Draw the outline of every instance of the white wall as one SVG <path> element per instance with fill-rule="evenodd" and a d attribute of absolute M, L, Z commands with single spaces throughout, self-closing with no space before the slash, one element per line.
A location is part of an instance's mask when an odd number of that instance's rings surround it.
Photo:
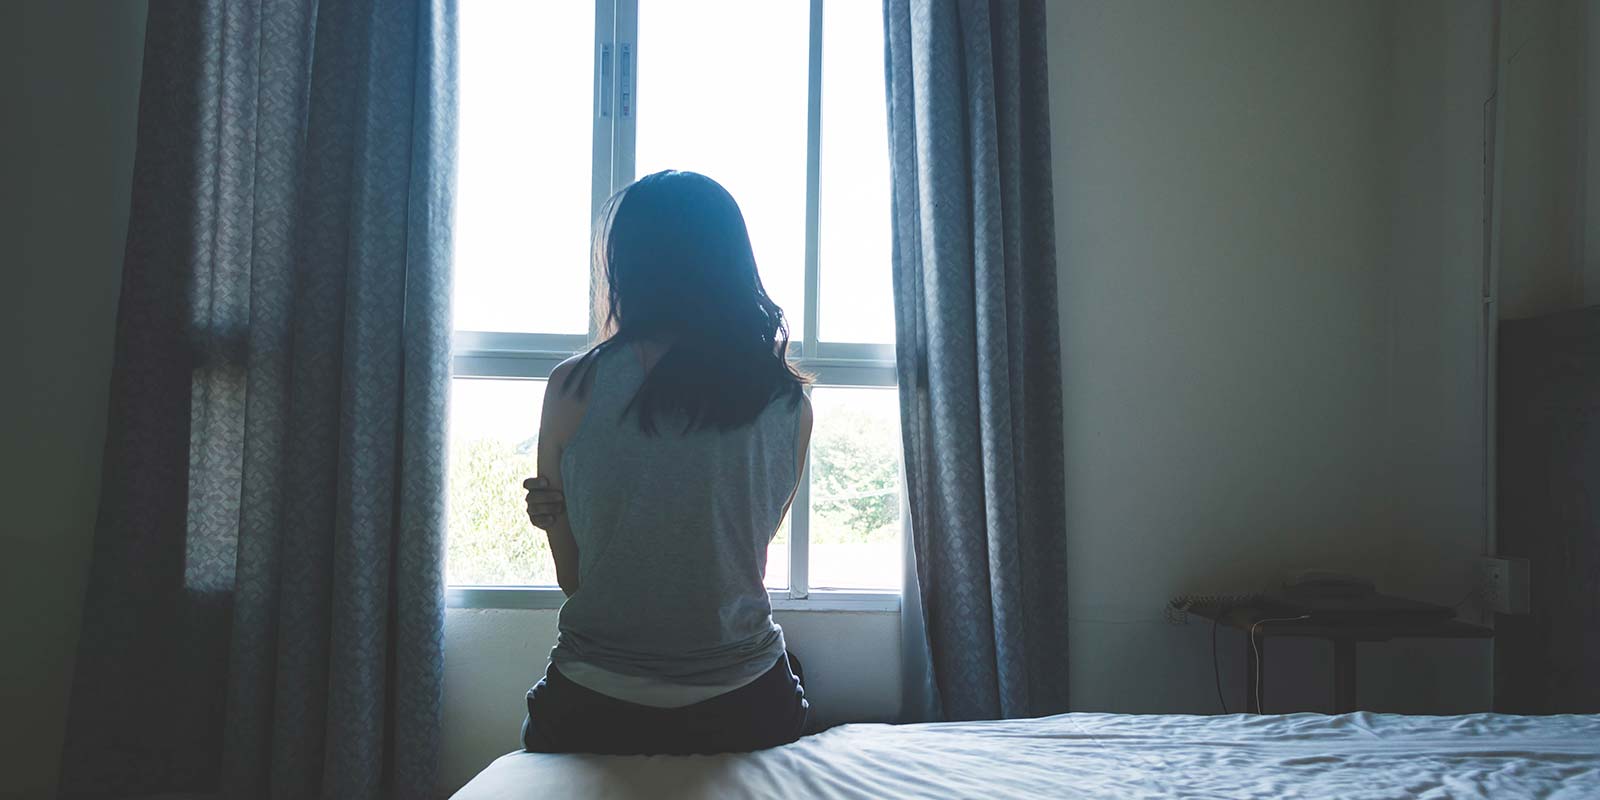
<path fill-rule="evenodd" d="M 0 557 L 0 585 L 6 613 L 0 616 L 0 691 L 3 695 L 0 794 L 27 797 L 53 796 L 90 542 L 95 518 L 123 240 L 127 221 L 145 13 L 145 2 L 96 3 L 31 0 L 25 4 L 7 4 L 4 27 L 19 41 L 7 50 L 20 96 L 6 102 L 6 194 L 20 207 L 6 214 L 4 339 L 13 364 L 0 399 L 3 424 L 4 557 Z"/>
<path fill-rule="evenodd" d="M 1085 709 L 1210 712 L 1217 709 L 1205 626 L 1162 624 L 1161 605 L 1174 593 L 1271 587 L 1289 567 L 1328 566 L 1373 575 L 1382 589 L 1453 603 L 1466 591 L 1466 560 L 1481 543 L 1476 361 L 1478 123 L 1475 108 L 1487 94 L 1488 5 L 1285 2 L 1119 2 L 1054 3 L 1050 8 L 1051 82 L 1063 353 L 1074 707 Z M 1362 704 L 1397 710 L 1458 711 L 1488 706 L 1488 647 L 1472 642 L 1362 646 Z M 1268 685 L 1268 708 L 1326 708 L 1326 650 L 1296 642 L 1277 649 L 1274 668 L 1301 678 Z M 1241 701 L 1243 637 L 1222 635 L 1224 682 L 1235 710 Z"/>
<path fill-rule="evenodd" d="M 524 695 L 543 672 L 556 634 L 556 611 L 451 609 L 447 614 L 445 632 L 446 669 L 440 786 L 452 792 L 499 755 L 520 748 L 519 731 L 525 711 Z M 807 675 L 807 695 L 813 706 L 813 723 L 820 728 L 847 721 L 889 721 L 898 716 L 901 696 L 898 613 L 782 612 L 774 616 L 784 628 L 788 644 L 803 661 Z"/>
<path fill-rule="evenodd" d="M 1381 167 L 1387 180 L 1389 308 L 1389 437 L 1384 474 L 1394 511 L 1385 549 L 1394 556 L 1377 575 L 1395 584 L 1452 604 L 1464 597 L 1463 581 L 1471 559 L 1490 550 L 1485 519 L 1482 356 L 1485 198 L 1483 105 L 1492 85 L 1492 4 L 1486 0 L 1429 0 L 1393 4 L 1386 157 Z"/>

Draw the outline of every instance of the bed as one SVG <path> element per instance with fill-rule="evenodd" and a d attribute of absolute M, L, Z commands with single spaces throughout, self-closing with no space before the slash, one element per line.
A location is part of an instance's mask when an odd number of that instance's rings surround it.
<path fill-rule="evenodd" d="M 1195 716 L 1076 713 L 1024 720 L 906 725 L 856 724 L 838 727 L 782 748 L 742 755 L 679 757 L 613 757 L 514 753 L 499 758 L 455 795 L 456 800 L 524 800 L 528 798 L 692 798 L 1085 797 L 1130 798 L 1211 797 L 1330 798 L 1600 798 L 1600 715 L 1517 716 L 1489 714 L 1441 717 L 1362 713 L 1333 716 L 1315 714 Z"/>

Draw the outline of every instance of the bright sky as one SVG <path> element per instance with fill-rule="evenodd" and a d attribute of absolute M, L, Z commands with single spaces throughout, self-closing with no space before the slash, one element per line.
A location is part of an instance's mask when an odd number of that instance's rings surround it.
<path fill-rule="evenodd" d="M 467 0 L 459 6 L 459 122 L 454 294 L 455 324 L 458 329 L 586 334 L 591 180 L 594 5 L 580 2 L 523 2 L 519 0 Z"/>
<path fill-rule="evenodd" d="M 586 333 L 592 169 L 593 13 L 592 4 L 464 0 L 460 10 L 460 142 L 456 239 L 455 326 L 460 329 L 565 333 Z M 640 0 L 637 54 L 637 175 L 668 168 L 700 171 L 724 184 L 743 207 L 765 285 L 788 314 L 796 340 L 803 322 L 803 286 L 808 6 L 803 0 Z M 834 0 L 825 5 L 820 199 L 821 337 L 831 341 L 893 341 L 889 272 L 890 203 L 884 99 L 881 6 L 876 2 Z"/>
<path fill-rule="evenodd" d="M 538 429 L 547 380 L 517 380 L 457 378 L 452 381 L 450 416 L 450 437 L 466 441 L 488 438 L 515 444 L 534 436 Z"/>

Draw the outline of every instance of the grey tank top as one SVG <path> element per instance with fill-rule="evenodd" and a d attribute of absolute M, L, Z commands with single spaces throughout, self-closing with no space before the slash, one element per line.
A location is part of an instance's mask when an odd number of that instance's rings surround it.
<path fill-rule="evenodd" d="M 736 685 L 769 670 L 785 649 L 782 629 L 773 621 L 764 578 L 767 551 L 797 478 L 799 406 L 782 399 L 772 403 L 752 423 L 731 431 L 699 430 L 683 435 L 671 419 L 661 419 L 654 436 L 641 432 L 635 414 L 622 415 L 645 376 L 637 351 L 624 346 L 598 355 L 585 415 L 561 459 L 567 512 L 579 551 L 579 589 L 562 605 L 552 662 L 588 665 L 622 675 L 644 676 L 688 686 Z"/>

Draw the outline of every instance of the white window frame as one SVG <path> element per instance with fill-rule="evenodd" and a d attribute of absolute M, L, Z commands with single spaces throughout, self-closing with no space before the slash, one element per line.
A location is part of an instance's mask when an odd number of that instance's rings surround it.
<path fill-rule="evenodd" d="M 819 211 L 823 0 L 810 0 L 806 174 L 803 337 L 790 343 L 789 358 L 821 387 L 896 387 L 894 345 L 819 341 L 818 334 L 820 288 L 818 215 Z M 634 180 L 637 67 L 637 0 L 596 0 L 593 130 L 592 219 L 607 198 Z M 587 349 L 599 330 L 591 312 L 590 335 L 456 331 L 453 338 L 453 377 L 546 380 L 560 362 Z M 853 611 L 899 611 L 901 590 L 810 590 L 809 579 L 810 464 L 808 458 L 790 513 L 788 588 L 768 590 L 775 610 Z M 483 586 L 453 585 L 446 587 L 447 607 L 459 608 L 556 609 L 566 600 L 560 589 L 552 586 Z"/>

